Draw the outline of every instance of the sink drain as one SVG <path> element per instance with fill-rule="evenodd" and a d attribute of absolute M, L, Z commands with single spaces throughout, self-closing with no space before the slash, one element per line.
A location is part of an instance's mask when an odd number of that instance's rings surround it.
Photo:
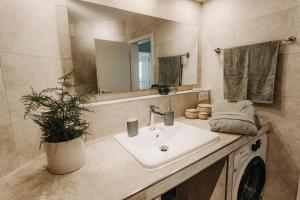
<path fill-rule="evenodd" d="M 164 146 L 159 147 L 160 151 L 164 152 L 168 151 L 168 148 L 170 148 L 166 145 L 162 145 Z"/>

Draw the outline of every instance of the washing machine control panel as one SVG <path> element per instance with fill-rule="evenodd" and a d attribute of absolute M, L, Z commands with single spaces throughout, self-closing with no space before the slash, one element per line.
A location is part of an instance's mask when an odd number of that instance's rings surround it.
<path fill-rule="evenodd" d="M 261 139 L 257 139 L 259 140 L 255 140 L 257 141 L 251 145 L 251 150 L 253 151 L 257 151 L 261 146 L 261 142 L 262 144 Z"/>

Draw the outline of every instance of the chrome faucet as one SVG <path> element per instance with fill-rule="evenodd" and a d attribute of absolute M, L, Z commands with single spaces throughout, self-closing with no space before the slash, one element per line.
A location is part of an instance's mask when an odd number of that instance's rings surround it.
<path fill-rule="evenodd" d="M 151 105 L 150 108 L 150 119 L 149 126 L 149 130 L 155 130 L 155 114 L 157 114 L 163 117 L 165 116 L 165 113 L 162 113 L 155 110 L 155 109 L 159 109 L 160 108 L 153 105 Z"/>

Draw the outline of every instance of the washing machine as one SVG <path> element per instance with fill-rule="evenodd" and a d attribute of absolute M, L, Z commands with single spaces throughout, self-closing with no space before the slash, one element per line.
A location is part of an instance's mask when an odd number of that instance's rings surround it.
<path fill-rule="evenodd" d="M 232 200 L 259 200 L 262 198 L 263 188 L 265 183 L 266 175 L 266 164 L 267 142 L 268 142 L 266 134 L 263 134 L 244 146 L 240 148 L 234 152 L 234 165 L 233 179 L 232 196 Z"/>

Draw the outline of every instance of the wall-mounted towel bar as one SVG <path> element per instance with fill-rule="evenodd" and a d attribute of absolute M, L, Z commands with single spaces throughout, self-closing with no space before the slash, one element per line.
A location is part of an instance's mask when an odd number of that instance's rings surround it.
<path fill-rule="evenodd" d="M 280 41 L 286 43 L 291 43 L 295 42 L 297 38 L 295 36 L 291 36 L 287 39 L 283 40 Z M 219 48 L 216 48 L 214 51 L 218 54 L 220 54 L 221 53 L 223 49 Z"/>
<path fill-rule="evenodd" d="M 186 56 L 188 59 L 190 57 L 190 53 L 188 51 L 187 53 L 180 55 L 175 55 L 177 56 L 181 56 L 182 57 Z M 156 59 L 162 58 L 164 57 L 159 57 Z M 171 56 L 164 56 L 167 57 L 173 57 Z"/>

